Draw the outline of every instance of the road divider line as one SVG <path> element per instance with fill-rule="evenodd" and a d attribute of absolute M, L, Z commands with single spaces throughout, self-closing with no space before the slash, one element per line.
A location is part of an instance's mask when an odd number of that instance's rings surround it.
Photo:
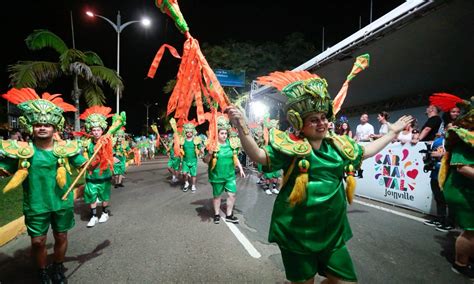
<path fill-rule="evenodd" d="M 221 218 L 237 239 L 243 246 L 252 257 L 257 259 L 261 257 L 261 255 L 252 244 L 245 236 L 237 227 L 235 224 L 228 222 L 225 221 L 225 213 L 222 211 L 221 217 L 223 218 Z"/>
<path fill-rule="evenodd" d="M 427 220 L 419 217 L 417 217 L 404 213 L 394 210 L 386 208 L 381 206 L 368 203 L 358 200 L 354 200 L 354 202 L 359 204 L 374 208 L 380 210 L 394 214 L 400 216 L 417 221 L 422 222 L 426 221 Z"/>

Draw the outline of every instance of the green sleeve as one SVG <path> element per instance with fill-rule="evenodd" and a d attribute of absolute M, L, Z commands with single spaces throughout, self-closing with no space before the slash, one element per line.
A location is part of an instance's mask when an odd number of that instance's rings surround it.
<path fill-rule="evenodd" d="M 453 149 L 451 153 L 451 156 L 450 165 L 474 165 L 474 151 L 471 147 L 464 143 L 459 142 Z"/>
<path fill-rule="evenodd" d="M 268 162 L 267 166 L 263 166 L 262 169 L 263 172 L 272 172 L 277 171 L 281 169 L 287 169 L 290 165 L 293 159 L 289 156 L 278 151 L 270 145 L 266 145 L 263 149 L 266 153 Z"/>
<path fill-rule="evenodd" d="M 69 158 L 69 161 L 73 167 L 78 168 L 80 167 L 87 162 L 87 159 L 81 155 L 79 154 L 74 156 L 73 156 Z"/>
<path fill-rule="evenodd" d="M 18 161 L 17 159 L 7 158 L 2 158 L 4 159 L 0 159 L 0 171 L 6 172 L 10 174 L 13 174 L 18 168 Z"/>

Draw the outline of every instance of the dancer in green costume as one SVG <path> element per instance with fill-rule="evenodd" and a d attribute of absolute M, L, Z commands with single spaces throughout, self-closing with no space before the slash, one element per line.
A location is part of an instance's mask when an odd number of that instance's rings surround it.
<path fill-rule="evenodd" d="M 245 178 L 245 174 L 237 156 L 240 146 L 240 142 L 238 137 L 232 137 L 228 139 L 229 132 L 231 128 L 227 118 L 223 116 L 219 116 L 217 120 L 218 140 L 218 150 L 214 152 L 208 150 L 204 158 L 204 162 L 209 163 L 208 172 L 208 177 L 213 189 L 214 223 L 218 224 L 220 220 L 220 214 L 221 196 L 224 191 L 227 192 L 228 196 L 226 203 L 226 222 L 238 223 L 239 221 L 237 217 L 233 215 L 233 209 L 235 202 L 237 189 L 236 182 L 235 167 L 239 167 L 240 176 Z"/>
<path fill-rule="evenodd" d="M 27 231 L 31 238 L 32 255 L 39 269 L 39 283 L 46 283 L 67 283 L 63 263 L 68 244 L 67 232 L 75 225 L 73 208 L 74 204 L 72 193 L 64 202 L 61 198 L 71 183 L 70 166 L 78 168 L 86 163 L 86 159 L 80 155 L 80 147 L 76 141 L 62 140 L 53 140 L 53 133 L 62 131 L 64 124 L 63 111 L 76 111 L 73 106 L 66 103 L 57 95 L 52 95 L 44 93 L 41 99 L 33 89 L 25 88 L 21 89 L 12 89 L 2 96 L 12 103 L 17 105 L 23 114 L 19 119 L 21 125 L 33 138 L 33 143 L 22 142 L 10 140 L 0 140 L 0 156 L 5 156 L 0 161 L 0 176 L 15 174 L 2 191 L 6 192 L 22 184 L 24 193 L 23 198 L 23 210 Z M 51 275 L 47 270 L 47 250 L 46 245 L 47 233 L 51 224 L 55 241 Z"/>
<path fill-rule="evenodd" d="M 446 153 L 442 161 L 438 179 L 447 203 L 449 210 L 453 211 L 456 223 L 464 231 L 456 238 L 455 249 L 455 260 L 452 266 L 452 270 L 469 278 L 474 280 L 474 268 L 470 263 L 470 258 L 474 257 L 474 191 L 472 185 L 474 181 L 474 97 L 471 97 L 471 101 L 464 100 L 454 95 L 443 93 L 438 93 L 430 97 L 430 103 L 446 111 L 448 111 L 456 107 L 462 110 L 462 114 L 451 123 L 454 125 L 447 130 L 445 141 L 445 145 Z"/>
<path fill-rule="evenodd" d="M 181 166 L 181 157 L 175 155 L 174 151 L 174 147 L 173 136 L 178 134 L 170 134 L 168 137 L 167 142 L 165 141 L 162 142 L 167 144 L 167 150 L 169 158 L 167 165 L 168 166 L 168 170 L 172 175 L 171 184 L 175 184 L 179 181 Z"/>
<path fill-rule="evenodd" d="M 186 192 L 191 186 L 191 191 L 194 192 L 196 191 L 196 187 L 197 165 L 198 161 L 197 159 L 200 155 L 202 142 L 195 129 L 195 123 L 190 122 L 183 125 L 183 137 L 180 137 L 182 160 L 182 173 L 184 177 L 185 183 L 182 191 Z M 191 183 L 188 181 L 191 180 Z"/>
<path fill-rule="evenodd" d="M 293 282 L 302 282 L 313 283 L 315 274 L 325 275 L 331 284 L 341 280 L 353 282 L 358 280 L 348 251 L 345 244 L 352 235 L 346 213 L 346 197 L 343 180 L 347 174 L 347 199 L 351 203 L 355 184 L 353 175 L 356 168 L 360 166 L 361 160 L 377 153 L 390 143 L 406 125 L 414 119 L 409 116 L 404 116 L 390 126 L 389 133 L 364 147 L 360 146 L 346 136 L 339 136 L 328 132 L 328 123 L 334 119 L 333 102 L 328 94 L 326 81 L 317 76 L 306 71 L 273 72 L 270 76 L 258 78 L 260 83 L 277 87 L 288 99 L 286 106 L 287 117 L 298 135 L 291 134 L 274 129 L 270 133 L 270 144 L 261 150 L 250 135 L 246 135 L 240 122 L 245 118 L 238 109 L 231 106 L 226 111 L 233 124 L 237 126 L 243 148 L 252 160 L 262 164 L 265 171 L 284 170 L 285 174 L 282 188 L 274 204 L 268 241 L 277 243 L 281 251 L 287 279 Z M 347 84 L 342 93 L 342 99 L 347 91 Z M 338 108 L 342 101 L 336 101 Z"/>
<path fill-rule="evenodd" d="M 114 171 L 113 175 L 114 181 L 114 188 L 123 187 L 123 179 L 126 169 L 126 165 L 128 154 L 131 150 L 128 142 L 125 137 L 124 127 L 123 129 L 118 130 L 114 136 L 115 140 L 113 151 L 114 153 Z"/>
<path fill-rule="evenodd" d="M 99 163 L 98 157 L 96 157 L 91 170 L 87 171 L 86 176 L 86 182 L 84 192 L 84 202 L 90 206 L 91 212 L 91 218 L 87 225 L 88 228 L 93 227 L 98 223 L 105 223 L 109 218 L 109 206 L 111 186 L 112 172 L 109 168 L 103 170 L 97 167 Z M 80 118 L 85 120 L 85 130 L 92 135 L 91 140 L 85 146 L 88 157 L 92 157 L 96 143 L 97 143 L 104 133 L 108 126 L 106 119 L 111 116 L 111 107 L 94 106 L 87 109 L 81 114 Z M 102 202 L 102 213 L 99 220 L 97 216 L 97 203 Z M 108 156 L 113 157 L 112 148 Z"/>
<path fill-rule="evenodd" d="M 278 184 L 281 179 L 281 170 L 277 170 L 269 172 L 264 172 L 263 177 L 265 184 L 263 185 L 266 195 L 279 194 Z M 264 117 L 263 123 L 264 131 L 264 145 L 267 146 L 269 142 L 268 139 L 268 131 L 271 131 L 273 129 L 278 129 L 279 120 L 270 119 L 269 115 Z"/>

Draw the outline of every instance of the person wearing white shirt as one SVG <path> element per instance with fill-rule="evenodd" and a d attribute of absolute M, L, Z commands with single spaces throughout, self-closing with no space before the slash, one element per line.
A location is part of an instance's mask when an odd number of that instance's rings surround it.
<path fill-rule="evenodd" d="M 355 140 L 358 142 L 370 141 L 370 137 L 374 134 L 374 127 L 368 122 L 369 118 L 367 113 L 363 113 L 360 118 L 360 124 L 357 126 L 356 131 Z"/>

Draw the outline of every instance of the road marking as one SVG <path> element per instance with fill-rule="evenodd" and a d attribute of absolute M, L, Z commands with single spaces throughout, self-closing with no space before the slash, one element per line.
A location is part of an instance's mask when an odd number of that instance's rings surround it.
<path fill-rule="evenodd" d="M 247 251 L 253 258 L 257 258 L 257 259 L 261 257 L 261 255 L 251 243 L 240 230 L 239 230 L 235 224 L 228 222 L 225 221 L 225 214 L 221 209 L 222 215 L 221 213 L 221 218 L 235 236 L 240 243 L 242 244 Z"/>
<path fill-rule="evenodd" d="M 384 211 L 400 216 L 417 221 L 422 222 L 426 221 L 427 220 L 419 217 L 417 217 L 404 213 L 400 212 L 390 209 L 380 206 L 372 204 L 357 200 L 353 199 L 355 200 L 353 202 L 370 207 Z"/>

